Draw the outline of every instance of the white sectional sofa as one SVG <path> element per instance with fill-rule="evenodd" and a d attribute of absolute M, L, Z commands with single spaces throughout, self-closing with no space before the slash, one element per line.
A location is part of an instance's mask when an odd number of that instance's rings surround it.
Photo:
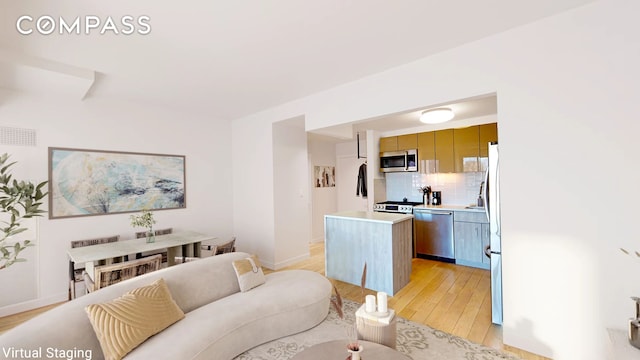
<path fill-rule="evenodd" d="M 76 358 L 86 358 L 89 353 L 92 360 L 105 358 L 85 310 L 88 304 L 110 301 L 133 289 L 147 285 L 160 278 L 164 279 L 175 301 L 185 314 L 185 318 L 150 338 L 127 355 L 125 359 L 230 359 L 255 346 L 279 338 L 306 330 L 320 323 L 327 316 L 332 287 L 330 282 L 318 273 L 302 270 L 281 271 L 266 275 L 266 283 L 246 292 L 241 293 L 232 262 L 250 256 L 245 253 L 236 252 L 207 258 L 174 266 L 125 281 L 108 287 L 61 305 L 26 322 L 0 336 L 0 349 L 12 349 L 19 358 L 21 351 L 40 351 L 41 358 L 49 358 L 48 353 L 65 351 Z"/>

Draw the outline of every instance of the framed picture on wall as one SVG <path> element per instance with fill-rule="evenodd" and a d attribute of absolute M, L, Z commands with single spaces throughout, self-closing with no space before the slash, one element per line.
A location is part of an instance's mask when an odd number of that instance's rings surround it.
<path fill-rule="evenodd" d="M 49 219 L 131 212 L 137 212 L 143 210 L 178 209 L 186 207 L 186 193 L 185 156 L 112 151 L 60 148 L 49 147 Z"/>
<path fill-rule="evenodd" d="M 335 166 L 314 166 L 314 187 L 318 188 L 323 187 L 335 187 Z"/>

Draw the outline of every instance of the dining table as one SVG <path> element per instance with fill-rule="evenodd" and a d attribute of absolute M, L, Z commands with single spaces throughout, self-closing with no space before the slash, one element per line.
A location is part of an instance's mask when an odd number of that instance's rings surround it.
<path fill-rule="evenodd" d="M 68 248 L 70 284 L 72 284 L 75 276 L 74 271 L 75 263 L 84 263 L 87 273 L 91 275 L 93 267 L 101 263 L 114 263 L 126 261 L 129 256 L 153 250 L 167 249 L 167 265 L 172 266 L 176 264 L 175 258 L 178 256 L 191 257 L 201 257 L 201 246 L 204 241 L 210 245 L 216 245 L 219 240 L 217 237 L 193 231 L 184 231 L 177 231 L 170 234 L 156 235 L 154 242 L 147 242 L 147 238 L 141 238 L 74 248 Z M 70 289 L 70 299 L 75 297 L 75 289 Z"/>

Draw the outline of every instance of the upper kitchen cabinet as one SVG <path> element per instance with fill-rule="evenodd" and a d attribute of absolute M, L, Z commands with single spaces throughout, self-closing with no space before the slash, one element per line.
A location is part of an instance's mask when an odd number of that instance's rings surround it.
<path fill-rule="evenodd" d="M 488 142 L 497 142 L 498 140 L 497 127 L 497 123 L 492 123 L 490 124 L 484 124 L 479 126 L 479 136 L 480 152 L 479 157 L 488 157 Z"/>
<path fill-rule="evenodd" d="M 399 135 L 397 141 L 397 146 L 398 146 L 397 150 L 401 151 L 402 150 L 406 150 L 417 149 L 418 145 L 417 140 L 417 134 L 408 134 L 406 135 Z"/>
<path fill-rule="evenodd" d="M 479 166 L 478 162 L 479 154 L 479 126 L 471 126 L 464 128 L 454 129 L 454 143 L 455 165 L 455 172 L 475 172 L 479 171 Z"/>
<path fill-rule="evenodd" d="M 397 151 L 398 149 L 398 141 L 397 143 L 398 138 L 397 136 L 393 136 L 391 137 L 381 137 L 380 140 L 380 152 L 384 152 Z"/>
<path fill-rule="evenodd" d="M 437 172 L 444 173 L 448 173 L 455 172 L 454 149 L 454 129 L 448 129 L 446 130 L 439 130 L 434 132 L 435 142 L 435 156 L 438 163 Z"/>
<path fill-rule="evenodd" d="M 426 166 L 426 168 L 420 170 L 421 172 L 426 173 L 434 173 L 438 170 L 435 167 L 436 162 L 435 147 L 435 134 L 432 130 L 431 132 L 423 132 L 417 134 L 417 146 L 419 159 L 420 163 L 419 166 Z"/>
<path fill-rule="evenodd" d="M 380 138 L 380 152 L 398 151 L 414 149 L 418 149 L 419 167 L 426 166 L 428 167 L 420 170 L 426 173 L 453 173 L 485 171 L 488 161 L 488 143 L 498 141 L 496 122 L 491 124 L 476 125 L 463 128 L 440 130 Z"/>
<path fill-rule="evenodd" d="M 497 125 L 495 122 L 490 124 L 479 125 L 479 161 L 480 171 L 486 171 L 488 164 L 488 142 L 498 142 Z"/>
<path fill-rule="evenodd" d="M 417 141 L 417 134 L 407 134 L 403 135 L 388 137 L 384 137 L 380 138 L 380 152 L 399 151 L 406 150 L 410 150 L 417 149 L 418 146 Z"/>

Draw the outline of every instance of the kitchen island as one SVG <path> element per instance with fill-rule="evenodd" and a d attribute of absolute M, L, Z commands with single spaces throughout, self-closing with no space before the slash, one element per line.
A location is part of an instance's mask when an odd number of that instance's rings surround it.
<path fill-rule="evenodd" d="M 412 254 L 412 215 L 379 212 L 349 211 L 325 215 L 325 268 L 327 277 L 360 286 L 363 266 L 367 263 L 367 277 L 365 287 L 372 290 L 385 292 L 391 295 L 395 294 L 410 281 Z"/>

